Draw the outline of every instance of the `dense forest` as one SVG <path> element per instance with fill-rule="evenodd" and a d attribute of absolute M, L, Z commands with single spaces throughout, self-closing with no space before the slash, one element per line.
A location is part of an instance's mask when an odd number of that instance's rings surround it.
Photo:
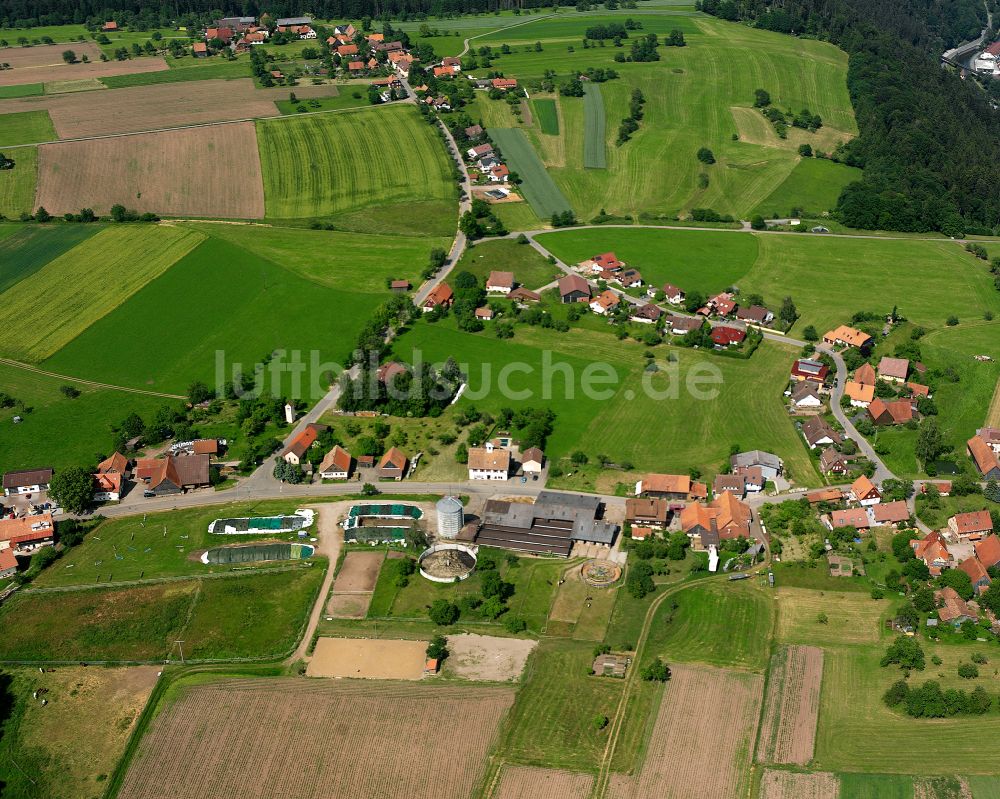
<path fill-rule="evenodd" d="M 941 231 L 949 235 L 995 231 L 1000 225 L 1000 184 L 991 178 L 1000 159 L 1000 115 L 993 107 L 995 97 L 1000 97 L 1000 83 L 991 80 L 987 90 L 975 79 L 962 79 L 955 71 L 939 66 L 940 52 L 964 40 L 975 39 L 986 25 L 986 7 L 980 0 L 774 0 L 767 4 L 758 0 L 702 0 L 700 7 L 708 13 L 778 31 L 828 39 L 849 52 L 848 86 L 861 135 L 835 155 L 842 161 L 864 168 L 863 180 L 846 187 L 837 205 L 836 216 L 851 227 L 911 231 Z"/>

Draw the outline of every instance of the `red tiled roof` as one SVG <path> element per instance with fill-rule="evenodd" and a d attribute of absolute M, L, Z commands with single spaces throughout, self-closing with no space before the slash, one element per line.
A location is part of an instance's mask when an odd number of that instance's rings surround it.
<path fill-rule="evenodd" d="M 954 528 L 959 535 L 967 535 L 992 531 L 993 527 L 992 519 L 988 510 L 980 510 L 982 511 L 967 512 L 956 514 L 950 521 L 954 521 Z"/>
<path fill-rule="evenodd" d="M 988 568 L 1000 563 L 1000 537 L 994 534 L 990 534 L 974 544 L 975 553 L 977 557 L 984 566 Z"/>

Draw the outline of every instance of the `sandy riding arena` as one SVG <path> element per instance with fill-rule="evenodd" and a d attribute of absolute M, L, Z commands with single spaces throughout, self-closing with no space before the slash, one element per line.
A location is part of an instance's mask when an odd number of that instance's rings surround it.
<path fill-rule="evenodd" d="M 119 799 L 284 799 L 327 799 L 344 796 L 353 799 L 410 799 L 429 796 L 468 797 L 482 776 L 486 759 L 501 720 L 513 702 L 513 691 L 504 687 L 382 684 L 307 680 L 300 678 L 231 679 L 187 688 L 151 724 L 124 779 Z"/>
<path fill-rule="evenodd" d="M 590 794 L 594 779 L 592 775 L 551 769 L 517 766 L 506 766 L 504 770 L 498 787 L 492 799 L 525 799 L 529 797 L 544 797 L 544 799 L 582 799 Z"/>
<path fill-rule="evenodd" d="M 343 563 L 334 583 L 334 592 L 340 593 L 361 592 L 370 592 L 374 590 L 382 563 L 384 559 L 384 552 L 380 551 L 367 552 L 359 551 L 351 551 L 346 554 Z"/>
<path fill-rule="evenodd" d="M 823 666 L 823 651 L 816 647 L 790 646 L 779 649 L 772 658 L 765 711 L 757 751 L 757 761 L 803 765 L 807 765 L 813 758 Z"/>
<path fill-rule="evenodd" d="M 246 122 L 233 124 L 84 141 L 47 144 L 39 148 L 39 180 L 35 203 L 58 215 L 88 207 L 103 215 L 118 203 L 141 212 L 149 211 L 172 216 L 259 218 L 264 217 L 264 196 L 254 123 Z"/>
<path fill-rule="evenodd" d="M 426 659 L 426 642 L 416 641 L 332 638 L 320 638 L 308 666 L 307 675 L 311 677 L 325 677 L 412 680 L 421 680 Z"/>
<path fill-rule="evenodd" d="M 828 773 L 815 773 L 807 774 L 767 770 L 763 776 L 759 799 L 836 799 L 839 795 L 839 780 L 835 775 Z"/>
<path fill-rule="evenodd" d="M 667 685 L 641 770 L 635 778 L 612 780 L 610 796 L 614 799 L 645 799 L 649 797 L 683 797 L 687 799 L 737 799 L 746 795 L 749 778 L 750 754 L 755 737 L 764 680 L 760 675 L 706 667 L 671 666 L 672 676 Z"/>
<path fill-rule="evenodd" d="M 445 662 L 446 671 L 456 676 L 472 680 L 495 681 L 514 681 L 520 677 L 528 657 L 537 645 L 537 641 L 468 634 L 448 636 L 449 657 Z"/>

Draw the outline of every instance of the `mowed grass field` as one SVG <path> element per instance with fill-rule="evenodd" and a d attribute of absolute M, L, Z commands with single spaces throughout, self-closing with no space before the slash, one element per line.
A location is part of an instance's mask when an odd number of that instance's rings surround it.
<path fill-rule="evenodd" d="M 16 163 L 13 169 L 0 170 L 0 214 L 10 218 L 17 218 L 23 213 L 33 213 L 35 209 L 34 203 L 37 179 L 37 147 L 21 147 L 14 150 L 8 151 L 6 155 Z"/>
<path fill-rule="evenodd" d="M 793 215 L 793 209 L 798 216 L 807 215 L 816 216 L 835 207 L 842 189 L 850 183 L 859 180 L 862 173 L 860 169 L 824 159 L 812 158 L 802 158 L 785 180 L 757 207 L 756 212 L 767 218 L 781 218 Z"/>
<path fill-rule="evenodd" d="M 44 661 L 57 660 L 161 661 L 177 650 L 174 642 L 183 638 L 185 659 L 204 659 L 279 656 L 293 646 L 325 572 L 322 560 L 309 566 L 246 576 L 158 583 L 120 588 L 20 593 L 0 610 L 0 621 L 10 633 L 0 645 L 0 658 L 7 660 Z"/>
<path fill-rule="evenodd" d="M 175 227 L 144 225 L 124 225 L 106 228 L 53 260 L 3 293 L 0 308 L 0 355 L 36 363 L 51 355 L 99 319 L 107 314 L 197 246 L 204 237 L 199 232 Z M 124 331 L 118 330 L 113 340 L 120 340 Z M 110 358 L 113 348 L 103 345 Z"/>
<path fill-rule="evenodd" d="M 706 17 L 643 13 L 635 18 L 645 26 L 635 36 L 654 31 L 664 34 L 675 28 L 685 32 L 687 47 L 659 47 L 661 61 L 649 64 L 615 63 L 616 47 L 580 48 L 579 40 L 587 26 L 603 21 L 625 22 L 628 10 L 618 14 L 538 21 L 509 32 L 525 43 L 541 40 L 544 52 L 525 52 L 523 47 L 494 59 L 493 66 L 509 75 L 541 77 L 546 70 L 553 70 L 563 79 L 590 66 L 616 68 L 621 78 L 603 83 L 600 89 L 608 124 L 605 131 L 607 170 L 586 169 L 586 139 L 592 129 L 586 124 L 585 99 L 561 98 L 565 162 L 545 160 L 551 175 L 580 218 L 591 218 L 602 208 L 612 215 L 674 214 L 702 206 L 745 218 L 774 193 L 796 169 L 798 139 L 743 135 L 742 111 L 763 119 L 752 107 L 755 88 L 768 89 L 776 107 L 797 112 L 806 106 L 824 119 L 824 129 L 804 139 L 825 151 L 857 134 L 846 86 L 847 54 L 826 43 L 799 39 Z M 647 101 L 639 131 L 624 145 L 616 146 L 617 121 L 627 116 L 632 89 L 641 89 Z M 706 168 L 694 156 L 701 146 L 712 148 L 718 163 Z M 796 203 L 830 198 L 830 191 L 810 197 L 810 190 L 794 198 Z M 509 38 L 503 32 L 476 42 L 501 44 Z M 702 171 L 709 175 L 709 187 L 700 189 L 697 178 Z"/>
<path fill-rule="evenodd" d="M 583 166 L 587 168 L 605 169 L 607 165 L 606 148 L 606 115 L 603 97 L 599 84 L 588 83 L 585 87 L 585 94 L 583 99 L 584 113 L 584 143 Z"/>
<path fill-rule="evenodd" d="M 487 133 L 500 150 L 506 163 L 523 181 L 519 187 L 520 192 L 538 216 L 543 219 L 570 209 L 570 205 L 566 198 L 552 179 L 522 130 L 509 128 L 489 127 Z"/>
<path fill-rule="evenodd" d="M 556 98 L 540 98 L 531 100 L 532 111 L 540 129 L 543 134 L 555 136 L 559 135 L 559 122 Z"/>
<path fill-rule="evenodd" d="M 0 147 L 35 143 L 49 141 L 56 138 L 54 127 L 47 111 L 27 111 L 15 113 L 0 114 Z"/>
<path fill-rule="evenodd" d="M 19 226 L 10 225 L 4 229 L 11 234 L 0 238 L 0 294 L 34 273 L 44 265 L 99 231 L 101 227 L 97 225 L 85 225 L 45 226 L 41 225 Z"/>
<path fill-rule="evenodd" d="M 279 219 L 300 219 L 332 216 L 378 206 L 383 215 L 384 230 L 392 230 L 394 216 L 396 225 L 404 224 L 408 206 L 436 200 L 437 226 L 422 231 L 442 235 L 454 229 L 455 219 L 447 215 L 447 207 L 454 208 L 455 193 L 445 147 L 436 133 L 412 107 L 398 106 L 308 117 L 256 122 L 264 182 L 267 217 Z M 377 233 L 381 228 L 374 226 L 368 229 Z"/>
<path fill-rule="evenodd" d="M 317 355 L 317 367 L 300 376 L 298 386 L 286 372 L 281 385 L 267 385 L 272 392 L 316 400 L 326 392 L 323 372 L 338 372 L 354 344 L 357 331 L 385 295 L 342 291 L 313 283 L 242 247 L 214 237 L 203 240 L 203 234 L 184 228 L 173 228 L 202 243 L 128 299 L 76 335 L 46 361 L 46 369 L 122 385 L 184 393 L 192 380 L 199 379 L 215 385 L 218 352 L 227 371 L 240 365 L 244 374 L 252 373 L 253 365 L 270 353 L 300 351 L 302 361 L 308 368 L 312 351 Z M 143 336 L 120 336 L 119 331 L 141 331 Z M 279 309 L 294 309 L 292 318 L 284 316 Z"/>
<path fill-rule="evenodd" d="M 860 592 L 836 592 L 782 587 L 776 591 L 777 619 L 776 638 L 782 643 L 809 644 L 819 646 L 834 646 L 846 643 L 876 643 L 882 638 L 881 619 L 888 612 L 891 604 L 889 600 L 875 600 Z M 825 614 L 827 621 L 820 624 L 819 619 L 821 613 Z"/>
<path fill-rule="evenodd" d="M 455 268 L 455 274 L 467 271 L 479 278 L 483 286 L 491 271 L 508 271 L 513 273 L 517 283 L 531 290 L 536 290 L 562 276 L 563 272 L 558 267 L 553 265 L 535 249 L 526 244 L 521 244 L 511 240 L 487 241 L 467 250 Z"/>
<path fill-rule="evenodd" d="M 780 402 L 793 352 L 782 346 L 765 341 L 749 361 L 718 357 L 710 353 L 664 347 L 655 348 L 661 371 L 645 374 L 645 346 L 633 340 L 619 341 L 607 331 L 575 327 L 564 335 L 518 325 L 514 338 L 499 345 L 490 330 L 480 334 L 459 333 L 450 320 L 436 324 L 420 323 L 394 343 L 394 355 L 411 363 L 418 349 L 427 362 L 442 362 L 453 356 L 469 375 L 469 388 L 460 401 L 494 413 L 514 400 L 523 407 L 550 407 L 556 414 L 555 429 L 545 448 L 549 459 L 558 460 L 580 448 L 596 462 L 597 454 L 606 454 L 616 463 L 631 462 L 637 470 L 682 471 L 695 466 L 712 475 L 720 469 L 732 445 L 775 452 L 785 459 L 786 471 L 797 481 L 808 486 L 819 479 Z M 593 475 L 585 470 L 574 477 L 563 475 L 559 484 L 568 488 L 586 488 Z M 600 373 L 600 382 L 585 391 L 584 383 Z M 566 471 L 578 472 L 567 463 Z M 667 363 L 668 353 L 677 359 Z"/>

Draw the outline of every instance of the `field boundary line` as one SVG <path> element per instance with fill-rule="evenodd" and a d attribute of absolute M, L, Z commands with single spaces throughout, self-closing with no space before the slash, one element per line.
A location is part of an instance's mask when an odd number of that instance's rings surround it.
<path fill-rule="evenodd" d="M 170 399 L 186 400 L 187 398 L 181 395 L 163 392 L 121 386 L 83 379 L 52 372 L 11 359 L 5 358 L 0 358 L 0 364 L 9 366 L 45 376 L 107 390 L 111 390 Z"/>

